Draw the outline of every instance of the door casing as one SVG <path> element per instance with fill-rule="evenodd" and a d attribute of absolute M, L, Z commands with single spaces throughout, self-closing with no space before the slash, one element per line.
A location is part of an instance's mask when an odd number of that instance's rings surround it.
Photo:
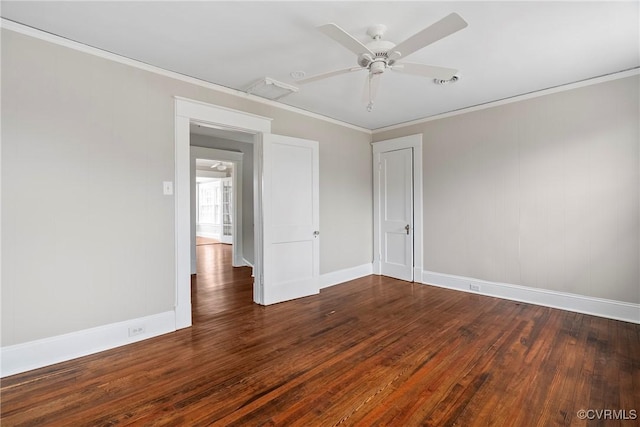
<path fill-rule="evenodd" d="M 373 168 L 374 178 L 373 182 L 374 208 L 373 216 L 374 222 L 374 250 L 373 273 L 381 276 L 381 228 L 380 209 L 381 205 L 380 180 L 380 169 L 381 153 L 408 148 L 413 148 L 413 208 L 414 228 L 413 257 L 414 261 L 413 270 L 413 281 L 422 283 L 423 257 L 423 184 L 422 161 L 422 133 L 403 137 L 380 141 L 372 143 L 373 149 Z"/>
<path fill-rule="evenodd" d="M 261 155 L 262 133 L 271 133 L 271 119 L 256 115 L 181 97 L 175 97 L 175 177 L 174 196 L 175 220 L 175 328 L 180 329 L 192 326 L 191 287 L 190 281 L 191 273 L 191 255 L 190 246 L 191 242 L 190 223 L 191 208 L 190 197 L 191 191 L 190 162 L 190 125 L 192 121 L 253 134 L 254 138 L 254 216 L 256 220 L 254 231 L 255 256 L 254 273 L 258 278 L 261 273 L 261 251 L 262 243 L 261 202 L 262 160 Z M 254 280 L 254 301 L 262 305 L 262 289 L 258 288 L 259 280 Z"/>

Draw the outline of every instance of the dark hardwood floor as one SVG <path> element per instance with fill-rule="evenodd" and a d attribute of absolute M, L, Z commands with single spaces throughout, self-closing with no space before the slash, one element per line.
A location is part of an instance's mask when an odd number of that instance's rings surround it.
<path fill-rule="evenodd" d="M 231 252 L 228 245 L 198 245 L 199 271 L 193 282 L 194 327 L 79 359 L 5 378 L 1 386 L 1 422 L 3 426 L 24 425 L 179 425 L 262 426 L 277 425 L 322 426 L 351 425 L 374 426 L 537 426 L 572 425 L 638 426 L 638 419 L 606 419 L 603 412 L 587 412 L 593 420 L 578 418 L 578 410 L 613 410 L 616 418 L 631 418 L 640 411 L 640 326 L 628 323 L 372 276 L 323 290 L 320 295 L 267 307 L 253 305 L 250 269 L 229 267 Z"/>

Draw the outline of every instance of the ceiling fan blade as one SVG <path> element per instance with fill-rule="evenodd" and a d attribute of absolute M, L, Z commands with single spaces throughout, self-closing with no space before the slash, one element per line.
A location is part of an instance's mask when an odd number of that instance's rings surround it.
<path fill-rule="evenodd" d="M 396 59 L 400 57 L 405 58 L 412 53 L 443 38 L 448 36 L 468 26 L 466 21 L 456 13 L 452 13 L 400 43 L 393 48 L 392 59 Z"/>
<path fill-rule="evenodd" d="M 321 32 L 334 40 L 352 52 L 358 55 L 368 53 L 372 56 L 376 55 L 362 43 L 338 26 L 335 24 L 331 23 L 317 27 Z"/>
<path fill-rule="evenodd" d="M 345 74 L 350 72 L 364 70 L 364 68 L 358 67 L 352 67 L 348 68 L 319 74 L 298 80 L 295 82 L 298 84 L 304 84 L 323 79 L 342 74 Z"/>
<path fill-rule="evenodd" d="M 456 74 L 458 70 L 449 68 L 428 65 L 415 63 L 410 63 L 402 62 L 404 63 L 393 66 L 393 70 L 421 76 L 445 80 L 449 80 Z"/>

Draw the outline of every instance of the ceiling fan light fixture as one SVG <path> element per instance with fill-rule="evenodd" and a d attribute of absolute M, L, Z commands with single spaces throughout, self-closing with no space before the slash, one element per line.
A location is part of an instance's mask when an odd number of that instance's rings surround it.
<path fill-rule="evenodd" d="M 268 77 L 265 77 L 250 85 L 246 92 L 255 95 L 272 100 L 278 100 L 290 94 L 298 92 L 298 88 L 297 87 L 280 82 Z"/>
<path fill-rule="evenodd" d="M 370 70 L 371 74 L 380 74 L 384 72 L 386 68 L 386 63 L 383 61 L 374 61 L 374 62 L 370 64 Z"/>
<path fill-rule="evenodd" d="M 219 161 L 217 161 L 211 165 L 210 168 L 219 171 L 224 171 L 228 169 L 231 165 L 230 163 Z"/>

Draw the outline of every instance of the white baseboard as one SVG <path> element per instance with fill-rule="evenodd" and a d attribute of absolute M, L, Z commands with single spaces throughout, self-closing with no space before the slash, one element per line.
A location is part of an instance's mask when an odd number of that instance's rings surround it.
<path fill-rule="evenodd" d="M 174 331 L 176 330 L 176 315 L 174 310 L 153 315 L 97 327 L 57 336 L 0 348 L 0 378 L 15 374 L 92 354 Z M 129 336 L 129 328 L 142 328 L 145 331 L 134 336 Z"/>
<path fill-rule="evenodd" d="M 640 304 L 631 303 L 562 292 L 503 283 L 498 283 L 465 277 L 427 271 L 422 271 L 422 283 L 435 286 L 467 292 L 550 307 L 575 312 L 640 324 Z M 471 285 L 476 286 L 478 290 L 472 290 Z"/>
<path fill-rule="evenodd" d="M 171 332 L 176 330 L 175 311 L 169 311 L 153 315 L 20 344 L 0 348 L 0 378 L 107 350 Z M 422 283 L 451 289 L 550 307 L 640 324 L 640 304 L 636 304 L 516 285 L 492 282 L 471 278 L 427 271 L 422 271 Z M 320 275 L 319 285 L 321 289 L 373 274 L 373 264 L 365 264 L 358 266 Z M 129 337 L 129 329 L 143 327 L 145 332 Z M 479 291 L 471 291 L 470 285 L 479 286 Z"/>
<path fill-rule="evenodd" d="M 246 260 L 246 258 L 243 258 L 244 265 L 250 267 L 252 269 L 251 276 L 251 277 L 255 277 L 254 272 L 255 269 L 253 264 Z"/>
<path fill-rule="evenodd" d="M 319 278 L 319 288 L 322 289 L 355 279 L 373 274 L 373 265 L 371 263 L 358 266 L 323 274 Z"/>
<path fill-rule="evenodd" d="M 209 232 L 197 231 L 196 236 L 197 237 L 212 238 L 210 239 L 220 240 L 221 238 L 221 234 L 219 233 Z"/>

